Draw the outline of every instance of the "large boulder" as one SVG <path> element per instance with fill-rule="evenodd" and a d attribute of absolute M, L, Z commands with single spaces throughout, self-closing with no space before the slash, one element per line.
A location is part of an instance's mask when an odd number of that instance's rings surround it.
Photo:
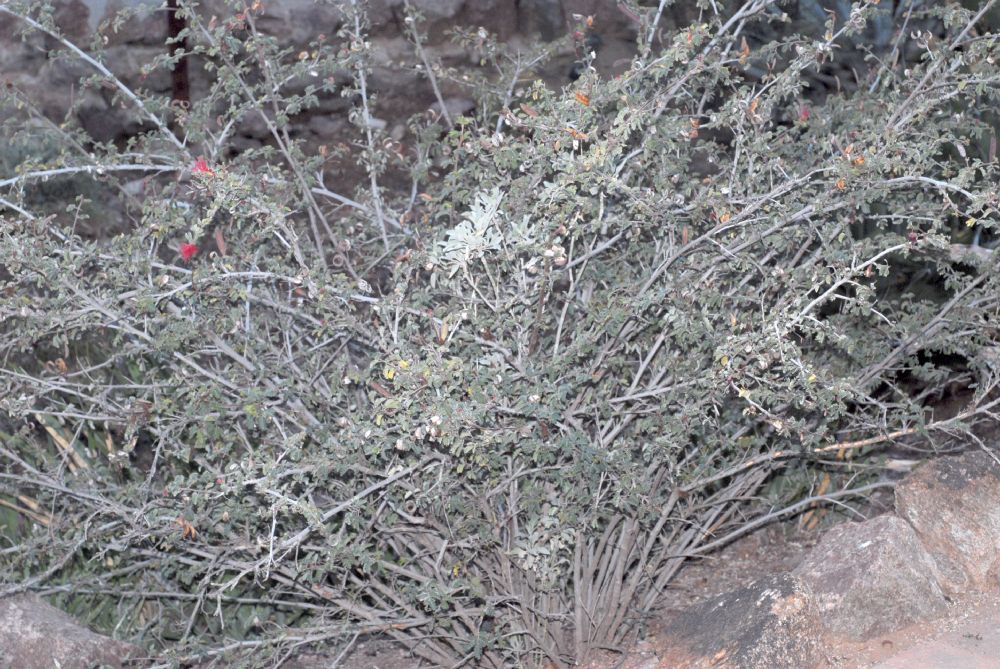
<path fill-rule="evenodd" d="M 996 584 L 1000 563 L 1000 465 L 988 453 L 977 451 L 958 456 L 942 457 L 924 464 L 898 485 L 895 492 L 897 514 L 908 521 L 933 559 L 941 584 L 948 594 L 958 594 L 988 584 Z"/>
<path fill-rule="evenodd" d="M 70 616 L 33 595 L 19 595 L 0 600 L 0 667 L 10 667 L 18 669 L 92 669 L 99 666 L 107 666 L 121 669 L 127 659 L 137 656 L 141 651 L 138 647 L 97 634 L 82 626 Z"/>
<path fill-rule="evenodd" d="M 793 572 L 805 582 L 815 597 L 823 627 L 834 635 L 853 640 L 867 640 L 877 635 L 896 630 L 916 621 L 932 617 L 947 607 L 946 599 L 936 579 L 933 560 L 920 543 L 912 527 L 905 521 L 895 516 L 883 515 L 861 523 L 846 523 L 830 529 Z"/>
<path fill-rule="evenodd" d="M 697 667 L 725 667 L 729 669 L 807 669 L 818 665 L 821 658 L 821 629 L 818 619 L 818 611 L 804 582 L 787 575 L 758 580 L 748 586 L 706 600 L 667 618 L 665 625 L 656 633 L 659 659 L 658 669 L 693 669 Z"/>

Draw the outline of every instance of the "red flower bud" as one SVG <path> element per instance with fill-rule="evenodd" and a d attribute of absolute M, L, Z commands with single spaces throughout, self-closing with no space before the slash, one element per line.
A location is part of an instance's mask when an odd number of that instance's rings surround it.
<path fill-rule="evenodd" d="M 190 261 L 197 253 L 199 249 L 196 244 L 188 243 L 183 243 L 180 247 L 179 252 L 182 259 L 186 262 Z"/>
<path fill-rule="evenodd" d="M 197 174 L 206 174 L 210 176 L 214 176 L 215 174 L 213 170 L 209 167 L 204 157 L 200 157 L 196 160 L 192 169 L 192 173 Z"/>

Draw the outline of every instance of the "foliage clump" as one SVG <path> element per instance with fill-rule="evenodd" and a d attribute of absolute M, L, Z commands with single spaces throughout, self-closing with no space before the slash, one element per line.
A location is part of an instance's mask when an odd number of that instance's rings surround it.
<path fill-rule="evenodd" d="M 911 8 L 905 22 L 875 0 L 857 4 L 815 35 L 782 33 L 787 16 L 776 3 L 756 0 L 724 10 L 714 2 L 698 22 L 669 32 L 644 15 L 637 58 L 619 78 L 603 78 L 583 64 L 581 78 L 561 91 L 533 82 L 532 67 L 546 55 L 520 56 L 482 35 L 459 35 L 485 66 L 471 79 L 430 62 L 413 21 L 411 37 L 433 88 L 466 82 L 478 95 L 470 116 L 412 119 L 410 148 L 387 141 L 373 116 L 363 7 L 345 2 L 341 33 L 297 55 L 255 28 L 256 4 L 212 23 L 186 7 L 189 50 L 212 75 L 210 90 L 187 110 L 122 85 L 90 51 L 76 53 L 145 125 L 124 147 L 92 142 L 79 128 L 40 116 L 8 89 L 5 129 L 47 151 L 15 166 L 3 185 L 0 402 L 7 427 L 0 443 L 5 542 L 0 565 L 7 590 L 40 590 L 145 647 L 165 666 L 200 658 L 261 667 L 302 646 L 385 633 L 441 666 L 570 666 L 593 650 L 633 639 L 686 557 L 705 553 L 761 522 L 814 501 L 762 494 L 794 469 L 804 477 L 854 470 L 850 458 L 914 439 L 969 438 L 997 403 L 994 333 L 999 285 L 988 237 L 998 224 L 996 140 L 997 39 L 977 27 L 983 13 L 953 5 Z M 326 95 L 350 98 L 364 177 L 352 193 L 334 193 L 323 172 L 346 155 L 296 142 L 289 128 Z M 872 52 L 841 91 L 822 89 L 823 72 L 872 21 L 896 20 L 897 39 L 888 52 Z M 88 177 L 120 220 L 112 236 L 82 234 L 100 226 L 91 200 L 40 201 L 33 194 L 46 179 Z M 229 129 L 247 114 L 258 114 L 273 136 L 266 147 L 229 159 Z M 57 34 L 43 6 L 8 4 L 28 30 Z M 964 404 L 956 415 L 935 416 L 926 399 L 959 388 Z M 411 182 L 399 192 L 385 185 L 402 174 Z"/>

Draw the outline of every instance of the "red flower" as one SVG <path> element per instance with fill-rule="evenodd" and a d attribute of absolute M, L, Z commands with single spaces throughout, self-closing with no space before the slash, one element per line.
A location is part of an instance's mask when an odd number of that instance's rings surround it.
<path fill-rule="evenodd" d="M 810 108 L 804 104 L 799 107 L 798 113 L 798 118 L 800 122 L 805 122 L 809 119 L 810 115 Z"/>
<path fill-rule="evenodd" d="M 204 157 L 200 157 L 196 160 L 192 169 L 192 173 L 197 174 L 206 174 L 212 176 L 216 174 L 208 165 Z"/>
<path fill-rule="evenodd" d="M 199 249 L 196 244 L 188 243 L 183 243 L 180 247 L 179 252 L 182 259 L 186 262 L 191 260 L 197 253 Z"/>

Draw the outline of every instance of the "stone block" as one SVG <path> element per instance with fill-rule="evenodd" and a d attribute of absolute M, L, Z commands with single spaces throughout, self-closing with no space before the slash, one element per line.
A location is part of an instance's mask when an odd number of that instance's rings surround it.
<path fill-rule="evenodd" d="M 0 600 L 0 666 L 21 669 L 91 669 L 102 665 L 122 669 L 124 661 L 141 653 L 138 647 L 97 634 L 84 627 L 67 614 L 33 595 L 18 595 Z"/>
<path fill-rule="evenodd" d="M 956 456 L 940 457 L 921 466 L 897 486 L 895 493 L 897 514 L 909 522 L 933 559 L 942 586 L 948 594 L 957 594 L 995 582 L 1000 562 L 1000 466 L 988 453 L 976 451 Z"/>
<path fill-rule="evenodd" d="M 806 669 L 816 666 L 821 660 L 821 629 L 808 587 L 801 581 L 787 574 L 757 581 L 748 586 L 709 599 L 668 617 L 664 627 L 656 632 L 659 661 L 657 669 L 692 669 L 704 667 L 725 667 L 729 669 Z"/>
<path fill-rule="evenodd" d="M 883 515 L 861 523 L 846 523 L 830 529 L 793 572 L 805 582 L 814 595 L 823 627 L 831 633 L 852 640 L 866 640 L 883 633 L 897 630 L 913 622 L 932 617 L 944 609 L 948 604 L 936 579 L 933 561 L 918 539 L 912 527 L 905 521 L 895 516 Z"/>

